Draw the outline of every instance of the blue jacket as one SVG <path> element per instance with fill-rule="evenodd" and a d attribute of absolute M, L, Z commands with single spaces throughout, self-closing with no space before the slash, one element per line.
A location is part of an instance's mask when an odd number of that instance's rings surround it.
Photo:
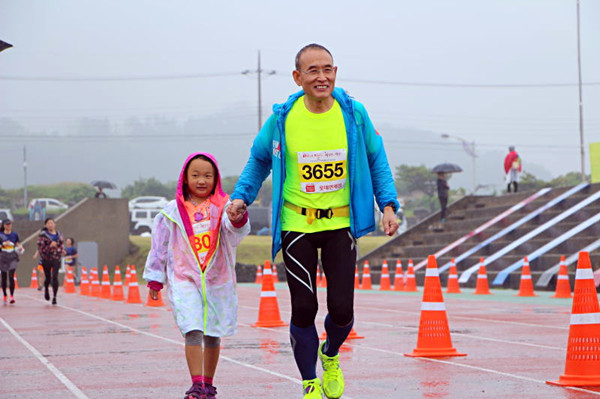
<path fill-rule="evenodd" d="M 386 205 L 393 204 L 395 210 L 399 209 L 394 183 L 383 145 L 383 140 L 375 130 L 363 105 L 350 97 L 340 88 L 334 88 L 333 96 L 341 106 L 346 127 L 348 150 L 348 179 L 350 187 L 350 227 L 353 237 L 358 238 L 376 229 L 373 208 L 373 199 L 374 195 L 381 212 Z M 248 206 L 255 200 L 262 183 L 273 169 L 272 183 L 272 254 L 273 260 L 281 248 L 281 209 L 283 205 L 283 187 L 286 174 L 285 167 L 285 120 L 295 101 L 305 93 L 301 91 L 290 96 L 285 103 L 273 105 L 273 113 L 259 132 L 253 143 L 248 161 L 236 185 L 231 199 L 242 199 Z"/>

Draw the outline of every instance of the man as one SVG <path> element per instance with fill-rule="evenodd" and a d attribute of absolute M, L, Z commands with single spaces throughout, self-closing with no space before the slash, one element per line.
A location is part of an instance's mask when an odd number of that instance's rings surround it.
<path fill-rule="evenodd" d="M 516 151 L 514 146 L 509 146 L 509 152 L 506 156 L 504 162 L 504 168 L 506 175 L 507 189 L 507 193 L 511 193 L 511 185 L 513 185 L 515 194 L 518 190 L 518 182 L 519 176 L 522 170 L 522 165 L 520 157 Z"/>
<path fill-rule="evenodd" d="M 382 224 L 386 235 L 392 235 L 398 228 L 395 213 L 399 206 L 393 180 L 381 138 L 375 130 L 363 105 L 352 99 L 341 89 L 335 87 L 337 68 L 329 51 L 321 45 L 311 44 L 301 49 L 296 56 L 296 68 L 292 74 L 295 82 L 303 90 L 290 96 L 284 104 L 275 105 L 273 114 L 266 122 L 254 141 L 248 161 L 236 185 L 228 212 L 241 216 L 246 206 L 253 202 L 264 179 L 273 171 L 272 257 L 282 249 L 292 304 L 290 335 L 294 356 L 303 380 L 304 399 L 322 398 L 323 389 L 327 398 L 339 398 L 343 394 L 345 383 L 339 364 L 339 349 L 352 329 L 354 320 L 353 309 L 356 239 L 374 230 L 373 200 L 374 194 L 379 208 L 383 213 Z M 321 262 L 328 282 L 327 297 L 328 314 L 325 320 L 326 340 L 320 346 L 315 324 L 318 305 L 316 283 L 316 275 L 319 247 L 321 251 Z M 317 356 L 321 359 L 324 371 L 322 384 L 316 374 Z"/>
<path fill-rule="evenodd" d="M 440 216 L 440 221 L 444 224 L 446 221 L 447 206 L 449 194 L 449 187 L 446 178 L 446 174 L 442 172 L 437 174 L 438 176 L 436 183 L 437 185 L 437 191 L 441 209 Z"/>

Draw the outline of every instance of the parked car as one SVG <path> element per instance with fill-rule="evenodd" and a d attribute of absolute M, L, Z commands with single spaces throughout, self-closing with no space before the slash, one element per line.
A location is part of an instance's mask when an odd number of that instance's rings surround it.
<path fill-rule="evenodd" d="M 130 234 L 135 235 L 145 235 L 152 232 L 152 228 L 154 219 L 157 214 L 161 212 L 162 209 L 134 209 L 130 211 Z"/>
<path fill-rule="evenodd" d="M 60 201 L 56 199 L 50 198 L 38 198 L 30 201 L 29 206 L 30 209 L 35 207 L 35 203 L 39 201 L 40 205 L 45 204 L 46 212 L 53 212 L 62 211 L 68 209 L 68 205 L 67 205 Z"/>
<path fill-rule="evenodd" d="M 0 209 L 0 221 L 8 219 L 10 220 L 14 220 L 10 209 Z"/>
<path fill-rule="evenodd" d="M 129 201 L 129 210 L 138 209 L 142 208 L 143 209 L 161 209 L 168 204 L 169 200 L 167 198 L 159 196 L 142 196 L 133 199 Z"/>

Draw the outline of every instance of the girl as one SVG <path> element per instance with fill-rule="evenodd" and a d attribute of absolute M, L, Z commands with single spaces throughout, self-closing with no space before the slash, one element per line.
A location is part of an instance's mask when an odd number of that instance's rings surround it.
<path fill-rule="evenodd" d="M 79 286 L 80 280 L 80 271 L 78 267 L 78 261 L 77 263 L 78 253 L 77 249 L 75 246 L 75 241 L 72 237 L 68 237 L 65 241 L 65 246 L 63 254 L 65 257 L 65 265 L 67 268 L 71 268 L 74 276 L 74 284 Z"/>
<path fill-rule="evenodd" d="M 44 270 L 45 278 L 44 284 L 45 290 L 45 299 L 50 301 L 49 288 L 52 283 L 53 293 L 52 305 L 56 305 L 56 298 L 58 290 L 58 275 L 61 264 L 61 258 L 64 248 L 62 235 L 56 229 L 55 221 L 51 218 L 47 218 L 44 223 L 45 227 L 41 231 L 38 237 L 37 245 L 39 254 L 42 260 L 42 266 Z M 37 257 L 35 253 L 34 259 Z"/>
<path fill-rule="evenodd" d="M 155 217 L 151 247 L 145 267 L 144 277 L 147 281 L 151 298 L 157 299 L 159 291 L 167 284 L 167 293 L 176 323 L 185 339 L 185 354 L 193 386 L 185 393 L 185 399 L 216 399 L 216 391 L 213 380 L 220 352 L 220 337 L 230 336 L 236 332 L 237 316 L 237 303 L 235 267 L 237 245 L 249 232 L 248 214 L 244 208 L 240 212 L 226 211 L 229 196 L 223 192 L 216 160 L 209 153 L 193 153 L 186 159 L 179 178 L 176 197 Z"/>
<path fill-rule="evenodd" d="M 13 304 L 15 303 L 14 297 L 15 285 L 14 275 L 19 261 L 19 252 L 21 255 L 24 251 L 17 233 L 12 231 L 12 221 L 7 218 L 0 226 L 0 261 L 1 281 L 3 293 L 4 295 L 3 300 L 6 305 L 8 300 L 7 291 L 7 280 L 10 291 L 10 303 Z"/>

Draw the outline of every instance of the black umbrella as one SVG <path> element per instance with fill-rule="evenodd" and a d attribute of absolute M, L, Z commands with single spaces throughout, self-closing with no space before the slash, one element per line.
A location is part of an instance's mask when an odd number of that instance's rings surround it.
<path fill-rule="evenodd" d="M 453 173 L 462 172 L 462 168 L 456 164 L 450 163 L 443 163 L 435 166 L 432 170 L 433 173 Z"/>
<path fill-rule="evenodd" d="M 96 180 L 91 182 L 91 185 L 99 188 L 106 189 L 117 189 L 117 186 L 113 183 L 108 181 L 100 180 Z"/>
<path fill-rule="evenodd" d="M 1 40 L 0 41 L 0 51 L 2 51 L 11 47 L 12 47 L 12 45 Z"/>

